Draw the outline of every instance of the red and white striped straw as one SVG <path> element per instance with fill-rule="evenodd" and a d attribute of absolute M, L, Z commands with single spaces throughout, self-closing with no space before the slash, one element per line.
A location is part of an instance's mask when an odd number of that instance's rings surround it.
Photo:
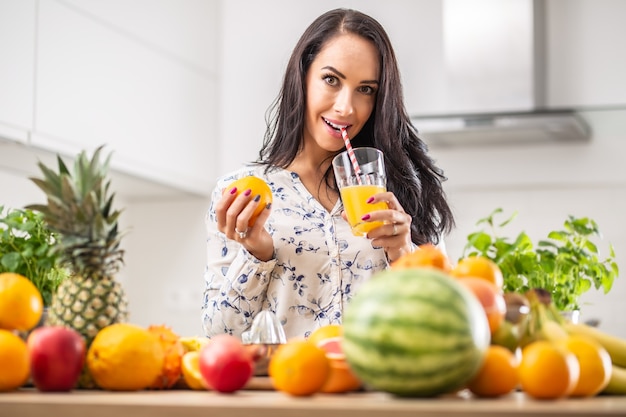
<path fill-rule="evenodd" d="M 356 175 L 358 183 L 361 184 L 361 171 L 355 156 L 354 151 L 351 145 L 350 140 L 348 136 L 346 128 L 341 128 L 341 132 L 348 155 L 351 162 Z"/>

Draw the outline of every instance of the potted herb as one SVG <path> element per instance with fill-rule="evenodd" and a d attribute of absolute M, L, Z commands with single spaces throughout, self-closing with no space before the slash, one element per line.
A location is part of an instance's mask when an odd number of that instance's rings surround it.
<path fill-rule="evenodd" d="M 597 246 L 593 239 L 601 239 L 601 234 L 595 221 L 587 217 L 579 218 L 569 215 L 563 225 L 563 229 L 551 231 L 546 239 L 540 240 L 534 246 L 530 237 L 522 230 L 513 241 L 502 234 L 502 229 L 516 217 L 516 213 L 496 225 L 495 217 L 503 212 L 499 207 L 488 216 L 478 221 L 477 226 L 486 226 L 488 230 L 483 230 L 470 234 L 462 257 L 476 255 L 488 257 L 498 264 L 502 271 L 504 279 L 504 291 L 525 294 L 528 290 L 538 288 L 544 289 L 551 294 L 554 305 L 562 312 L 580 310 L 579 297 L 592 288 L 602 289 L 605 294 L 609 292 L 619 272 L 613 246 L 609 243 L 609 255 L 602 260 Z"/>
<path fill-rule="evenodd" d="M 20 274 L 31 280 L 41 293 L 45 307 L 49 306 L 53 295 L 61 281 L 67 277 L 68 272 L 59 265 L 57 255 L 51 250 L 56 238 L 55 233 L 48 229 L 46 224 L 39 213 L 26 209 L 7 209 L 0 204 L 0 272 L 12 272 Z"/>

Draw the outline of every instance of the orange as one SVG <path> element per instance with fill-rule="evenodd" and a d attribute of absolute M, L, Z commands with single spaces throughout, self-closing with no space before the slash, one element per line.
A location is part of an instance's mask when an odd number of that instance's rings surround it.
<path fill-rule="evenodd" d="M 142 327 L 126 323 L 116 323 L 108 326 L 99 331 L 93 341 L 87 353 L 87 366 L 96 384 L 103 389 L 125 391 L 140 390 L 148 388 L 162 372 L 165 356 L 164 350 L 158 337 Z"/>
<path fill-rule="evenodd" d="M 507 306 L 503 295 L 496 286 L 486 280 L 474 277 L 463 277 L 458 279 L 458 282 L 471 290 L 480 302 L 486 314 L 488 321 L 491 334 L 494 335 L 505 320 L 506 310 Z"/>
<path fill-rule="evenodd" d="M 482 366 L 476 375 L 470 381 L 467 387 L 474 394 L 481 397 L 496 397 L 505 395 L 515 390 L 519 383 L 519 377 L 518 370 L 519 362 L 515 354 L 508 349 L 504 347 L 496 345 L 492 345 L 487 349 Z"/>
<path fill-rule="evenodd" d="M 320 341 L 317 345 L 325 351 L 330 364 L 330 374 L 325 383 L 320 390 L 320 392 L 327 393 L 340 393 L 354 391 L 360 388 L 362 383 L 352 371 L 345 359 L 341 346 L 342 336 L 328 338 Z"/>
<path fill-rule="evenodd" d="M 0 329 L 0 391 L 8 391 L 16 389 L 25 384 L 29 376 L 30 370 L 28 352 L 26 342 L 15 334 L 7 330 Z"/>
<path fill-rule="evenodd" d="M 189 351 L 184 354 L 182 360 L 182 373 L 184 381 L 189 388 L 193 390 L 206 390 L 207 387 L 199 369 L 199 362 L 200 352 L 196 350 L 194 351 Z"/>
<path fill-rule="evenodd" d="M 495 285 L 502 292 L 504 281 L 501 270 L 495 262 L 488 258 L 480 256 L 474 256 L 461 259 L 451 271 L 451 275 L 455 277 L 477 277 L 488 281 Z"/>
<path fill-rule="evenodd" d="M 259 204 L 253 213 L 249 221 L 249 226 L 252 227 L 258 217 L 266 207 L 267 205 L 272 203 L 272 193 L 268 184 L 263 180 L 254 176 L 246 176 L 231 183 L 225 190 L 230 190 L 236 187 L 236 194 L 238 195 L 247 191 L 248 190 L 252 190 L 249 196 L 252 201 L 258 194 L 260 197 Z"/>
<path fill-rule="evenodd" d="M 308 341 L 300 339 L 293 339 L 279 346 L 270 360 L 268 368 L 268 373 L 276 390 L 295 396 L 308 396 L 320 391 L 329 376 L 331 368 L 328 360 L 325 351 Z"/>
<path fill-rule="evenodd" d="M 403 269 L 425 267 L 433 267 L 450 273 L 451 265 L 447 256 L 437 247 L 429 243 L 421 245 L 414 251 L 400 257 L 391 264 L 391 269 Z"/>
<path fill-rule="evenodd" d="M 183 345 L 179 338 L 179 336 L 168 327 L 164 325 L 152 325 L 148 327 L 148 331 L 157 336 L 164 351 L 164 355 L 163 367 L 160 375 L 155 380 L 150 387 L 156 389 L 164 389 L 173 387 L 178 381 L 182 375 L 181 363 L 182 357 L 185 352 Z"/>
<path fill-rule="evenodd" d="M 29 279 L 19 274 L 6 272 L 0 274 L 0 329 L 27 331 L 35 327 L 41 318 L 43 310 L 43 300 L 39 291 Z"/>
<path fill-rule="evenodd" d="M 314 330 L 309 336 L 307 340 L 316 345 L 320 342 L 326 339 L 341 336 L 343 333 L 343 327 L 339 324 L 332 324 L 328 325 L 325 325 Z"/>
<path fill-rule="evenodd" d="M 555 399 L 565 397 L 571 394 L 576 386 L 580 373 L 580 366 L 574 354 L 555 343 L 543 340 L 539 340 L 530 343 L 523 348 L 519 367 L 520 385 L 523 391 L 531 397 L 539 399 Z"/>
<path fill-rule="evenodd" d="M 594 396 L 603 390 L 609 382 L 613 368 L 610 355 L 603 347 L 593 340 L 579 336 L 569 336 L 561 341 L 565 348 L 571 352 L 577 357 L 580 367 L 580 376 L 571 396 L 584 397 Z"/>

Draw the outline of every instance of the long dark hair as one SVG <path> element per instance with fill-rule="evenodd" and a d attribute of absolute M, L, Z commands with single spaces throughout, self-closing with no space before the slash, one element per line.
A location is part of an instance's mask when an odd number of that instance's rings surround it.
<path fill-rule="evenodd" d="M 454 219 L 442 188 L 442 182 L 447 179 L 428 154 L 427 146 L 419 137 L 407 114 L 404 104 L 400 75 L 393 47 L 383 27 L 374 19 L 358 11 L 347 9 L 334 9 L 320 16 L 307 28 L 294 48 L 286 69 L 281 91 L 267 113 L 267 127 L 262 148 L 259 153 L 259 162 L 268 166 L 286 168 L 295 158 L 302 146 L 306 103 L 306 74 L 312 62 L 328 40 L 341 33 L 353 33 L 371 41 L 378 49 L 381 72 L 375 106 L 369 119 L 359 133 L 352 140 L 354 147 L 368 146 L 378 148 L 384 153 L 387 173 L 387 189 L 395 194 L 401 205 L 412 218 L 411 240 L 416 244 L 438 243 L 441 236 L 451 230 L 454 225 Z M 337 189 L 330 167 L 325 174 L 326 181 L 332 189 Z"/>

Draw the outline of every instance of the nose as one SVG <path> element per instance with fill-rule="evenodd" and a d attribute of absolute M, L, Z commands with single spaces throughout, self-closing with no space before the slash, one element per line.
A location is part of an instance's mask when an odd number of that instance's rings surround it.
<path fill-rule="evenodd" d="M 353 101 L 352 92 L 347 88 L 342 88 L 338 93 L 334 105 L 335 112 L 340 115 L 345 116 L 352 114 L 354 110 L 352 99 Z"/>

